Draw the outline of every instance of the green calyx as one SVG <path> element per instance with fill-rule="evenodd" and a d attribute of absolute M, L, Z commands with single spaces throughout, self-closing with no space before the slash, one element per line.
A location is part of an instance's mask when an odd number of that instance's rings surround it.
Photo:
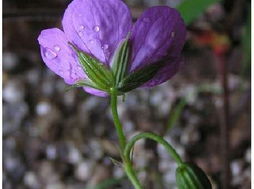
<path fill-rule="evenodd" d="M 115 82 L 115 78 L 112 71 L 98 60 L 77 48 L 76 46 L 70 43 L 69 43 L 72 48 L 74 49 L 77 54 L 79 61 L 80 64 L 86 74 L 88 78 L 87 80 L 81 80 L 76 83 L 70 87 L 68 88 L 83 87 L 85 86 L 104 91 L 109 93 L 111 88 L 113 87 Z"/>
<path fill-rule="evenodd" d="M 127 73 L 128 68 L 128 64 L 130 56 L 130 43 L 128 38 L 120 42 L 120 43 L 113 57 L 112 62 L 112 68 L 115 78 L 115 86 L 118 86 L 121 81 L 123 80 Z"/>
<path fill-rule="evenodd" d="M 118 86 L 118 90 L 122 92 L 127 92 L 132 90 L 141 86 L 145 83 L 152 79 L 161 67 L 162 67 L 163 63 L 164 62 L 158 62 L 146 66 L 136 71 L 131 73 L 121 80 L 121 81 Z"/>
<path fill-rule="evenodd" d="M 112 67 L 115 78 L 115 86 L 117 90 L 121 93 L 125 93 L 130 91 L 141 86 L 148 81 L 153 78 L 155 74 L 156 74 L 163 64 L 163 62 L 158 62 L 150 64 L 142 68 L 130 73 L 128 73 L 128 67 L 131 55 L 131 47 L 130 43 L 129 36 L 120 43 L 112 60 Z"/>
<path fill-rule="evenodd" d="M 203 171 L 203 170 L 196 166 L 196 165 L 189 163 L 183 163 L 177 168 L 176 173 L 176 181 L 178 189 L 212 189 L 211 183 L 206 175 Z"/>
<path fill-rule="evenodd" d="M 81 66 L 82 64 L 83 69 L 90 80 L 99 87 L 107 91 L 108 89 L 112 87 L 112 85 L 114 82 L 114 78 L 112 72 L 97 60 L 82 52 L 79 52 L 79 59 Z"/>
<path fill-rule="evenodd" d="M 66 87 L 66 91 L 68 91 L 75 88 L 82 87 L 87 86 L 85 87 L 90 87 L 95 89 L 104 91 L 104 89 L 99 87 L 100 86 L 95 85 L 94 83 L 89 80 L 82 80 L 78 81 L 74 84 L 70 86 Z"/>
<path fill-rule="evenodd" d="M 110 93 L 111 88 L 116 89 L 117 95 L 121 95 L 143 85 L 145 83 L 154 77 L 163 64 L 163 62 L 159 62 L 150 64 L 142 68 L 128 74 L 128 67 L 131 55 L 131 47 L 129 38 L 129 34 L 126 39 L 122 40 L 118 46 L 114 55 L 111 62 L 112 68 L 111 69 L 100 62 L 100 61 L 84 52 L 79 49 L 73 44 L 69 43 L 72 48 L 74 49 L 78 56 L 79 62 L 82 67 L 88 78 L 89 79 L 79 81 L 67 89 L 71 89 L 77 87 L 83 87 L 85 86 L 94 88 L 105 92 Z"/>

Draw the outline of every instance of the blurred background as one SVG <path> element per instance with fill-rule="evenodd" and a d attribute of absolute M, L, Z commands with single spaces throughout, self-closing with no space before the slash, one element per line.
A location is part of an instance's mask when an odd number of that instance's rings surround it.
<path fill-rule="evenodd" d="M 188 37 L 183 53 L 185 61 L 180 72 L 171 80 L 152 89 L 135 90 L 127 94 L 125 103 L 119 102 L 119 112 L 128 138 L 141 131 L 151 131 L 164 136 L 177 150 L 186 161 L 195 162 L 208 174 L 214 188 L 250 189 L 250 54 L 250 0 L 205 0 L 125 0 L 131 8 L 134 22 L 145 8 L 156 5 L 167 5 L 177 8 L 181 13 L 188 27 Z M 78 88 L 65 93 L 65 82 L 44 66 L 40 56 L 37 38 L 42 29 L 53 27 L 61 27 L 61 18 L 70 0 L 3 0 L 3 166 L 3 189 L 10 189 L 131 189 L 132 187 L 120 167 L 112 162 L 110 157 L 120 160 L 116 147 L 117 139 L 110 112 L 108 99 L 88 95 Z M 162 147 L 149 140 L 145 140 L 137 143 L 134 152 L 134 162 L 138 170 L 140 178 L 145 185 L 145 189 L 162 189 L 175 188 L 175 171 L 176 165 Z"/>

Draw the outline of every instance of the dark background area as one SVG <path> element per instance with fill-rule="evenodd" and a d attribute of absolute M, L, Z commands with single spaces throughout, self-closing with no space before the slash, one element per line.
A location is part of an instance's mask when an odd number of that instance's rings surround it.
<path fill-rule="evenodd" d="M 40 56 L 37 38 L 41 30 L 52 27 L 61 27 L 61 18 L 66 7 L 72 1 L 62 0 L 3 0 L 3 7 L 3 185 L 3 189 L 92 189 L 115 188 L 128 189 L 132 188 L 120 167 L 112 162 L 110 158 L 120 159 L 116 146 L 117 140 L 109 108 L 109 99 L 92 96 L 87 94 L 80 89 L 75 89 L 65 93 L 65 82 L 45 67 Z M 213 3 L 188 24 L 188 35 L 186 44 L 183 51 L 185 62 L 180 71 L 173 79 L 159 86 L 149 89 L 138 89 L 127 94 L 126 101 L 119 104 L 119 112 L 128 138 L 141 131 L 150 131 L 164 136 L 176 149 L 186 161 L 195 162 L 208 174 L 215 188 L 222 188 L 223 182 L 230 182 L 231 188 L 240 189 L 246 189 L 250 188 L 250 85 L 250 34 L 249 30 L 250 1 L 242 0 L 226 0 L 218 3 Z M 160 189 L 175 188 L 175 171 L 176 165 L 163 148 L 148 140 L 144 140 L 135 146 L 134 155 L 134 162 L 139 172 L 139 176 L 147 189 Z M 134 21 L 146 7 L 163 4 L 175 7 L 181 4 L 182 0 L 130 0 L 125 1 L 131 8 Z M 223 115 L 223 104 L 229 98 L 229 127 L 225 127 Z M 223 88 L 221 84 L 225 75 L 228 82 L 228 95 L 223 96 Z M 222 172 L 228 168 L 225 164 L 229 165 L 230 177 L 222 179 Z M 228 150 L 220 145 L 228 141 Z M 223 65 L 227 67 L 228 73 L 223 70 Z M 226 152 L 226 156 L 220 156 Z"/>

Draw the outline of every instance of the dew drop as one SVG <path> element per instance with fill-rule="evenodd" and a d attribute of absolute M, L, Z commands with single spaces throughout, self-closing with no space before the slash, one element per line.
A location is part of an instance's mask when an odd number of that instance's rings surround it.
<path fill-rule="evenodd" d="M 83 31 L 85 27 L 82 25 L 80 25 L 79 28 L 78 34 L 81 38 L 83 35 Z"/>
<path fill-rule="evenodd" d="M 55 47 L 54 45 L 54 49 L 59 52 L 61 49 L 57 44 Z"/>
<path fill-rule="evenodd" d="M 100 31 L 100 27 L 99 26 L 95 26 L 94 29 L 95 32 L 99 32 Z"/>
<path fill-rule="evenodd" d="M 94 44 L 96 42 L 93 40 L 88 41 L 92 44 Z"/>
<path fill-rule="evenodd" d="M 48 48 L 46 48 L 45 54 L 44 54 L 47 59 L 51 60 L 57 57 L 57 54 L 52 50 Z"/>
<path fill-rule="evenodd" d="M 104 44 L 102 48 L 105 50 L 106 50 L 110 47 L 109 46 L 108 44 Z"/>
<path fill-rule="evenodd" d="M 78 34 L 81 38 L 83 35 L 82 31 L 79 31 Z"/>
<path fill-rule="evenodd" d="M 85 27 L 82 25 L 80 25 L 79 28 L 79 30 L 84 30 Z"/>

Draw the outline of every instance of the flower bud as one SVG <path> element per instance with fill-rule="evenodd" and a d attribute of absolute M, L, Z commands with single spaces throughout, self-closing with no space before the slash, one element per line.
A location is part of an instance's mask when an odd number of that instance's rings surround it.
<path fill-rule="evenodd" d="M 177 168 L 176 173 L 176 180 L 178 189 L 212 189 L 211 183 L 206 175 L 203 171 L 203 170 L 196 166 L 196 165 L 188 163 L 183 163 Z"/>

